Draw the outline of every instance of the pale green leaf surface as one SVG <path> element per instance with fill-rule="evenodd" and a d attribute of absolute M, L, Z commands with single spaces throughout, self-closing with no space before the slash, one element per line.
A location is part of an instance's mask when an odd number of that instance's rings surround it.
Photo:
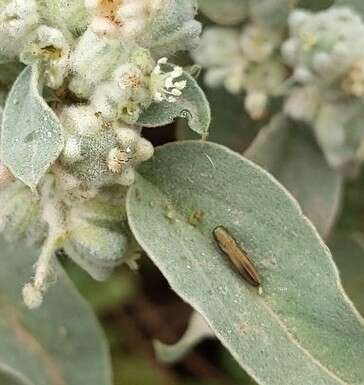
<path fill-rule="evenodd" d="M 332 4 L 333 0 L 258 0 L 250 0 L 250 11 L 254 21 L 260 23 L 264 26 L 277 27 L 285 28 L 286 26 L 288 16 L 290 12 L 296 8 L 303 8 L 314 11 L 318 11 L 327 8 Z M 346 2 L 351 0 L 342 0 Z"/>
<path fill-rule="evenodd" d="M 21 295 L 23 285 L 27 280 L 34 264 L 36 253 L 24 248 L 13 249 L 9 244 L 1 240 L 1 250 L 0 257 L 4 268 L 0 269 L 0 380 L 2 375 L 2 367 L 9 368 L 17 372 L 19 378 L 24 378 L 28 381 L 17 380 L 13 385 L 111 385 L 111 371 L 108 353 L 104 337 L 95 317 L 89 306 L 79 295 L 61 269 L 57 264 L 58 279 L 56 283 L 49 288 L 44 303 L 41 308 L 35 311 L 31 311 L 24 306 Z M 2 385 L 9 384 L 0 381 Z"/>
<path fill-rule="evenodd" d="M 21 180 L 27 185 L 34 189 L 51 164 L 56 160 L 62 149 L 63 145 L 63 135 L 61 123 L 56 115 L 46 103 L 39 93 L 39 67 L 35 65 L 24 69 L 15 82 L 9 94 L 3 114 L 1 140 L 1 158 L 15 176 Z"/>
<path fill-rule="evenodd" d="M 185 332 L 178 342 L 172 345 L 168 345 L 161 342 L 157 340 L 154 341 L 154 347 L 156 355 L 159 361 L 166 363 L 173 363 L 178 361 L 188 354 L 197 344 L 206 338 L 210 338 L 215 336 L 211 329 L 202 316 L 198 312 L 193 312 L 190 319 L 188 326 Z"/>
<path fill-rule="evenodd" d="M 290 12 L 299 2 L 299 0 L 260 0 L 258 1 L 254 0 L 250 0 L 250 10 L 251 16 L 254 21 L 263 25 L 267 28 L 268 26 L 273 28 L 280 27 L 285 28 L 286 26 L 288 16 Z"/>
<path fill-rule="evenodd" d="M 35 385 L 32 383 L 23 376 L 18 372 L 7 366 L 0 363 L 0 384 L 9 385 Z"/>
<path fill-rule="evenodd" d="M 261 166 L 272 174 L 289 190 L 299 203 L 305 215 L 313 222 L 320 234 L 324 237 L 328 235 L 335 221 L 342 197 L 342 178 L 339 174 L 329 167 L 322 153 L 308 131 L 309 127 L 303 127 L 288 121 L 280 116 L 273 118 L 270 124 L 263 128 L 246 152 L 245 156 Z"/>
<path fill-rule="evenodd" d="M 336 5 L 334 6 L 346 6 L 351 8 L 355 10 L 363 17 L 364 15 L 364 2 L 361 0 L 336 0 L 334 4 Z"/>
<path fill-rule="evenodd" d="M 361 360 L 364 355 L 364 323 L 344 293 L 329 251 L 291 196 L 264 170 L 228 149 L 212 143 L 191 141 L 171 144 L 159 148 L 152 160 L 141 165 L 136 182 L 129 191 L 127 202 L 129 222 L 136 239 L 160 269 L 174 290 L 204 316 L 217 336 L 246 371 L 261 384 L 278 385 L 299 385 L 364 384 L 364 367 Z M 221 224 L 227 227 L 247 251 L 260 272 L 264 294 L 259 296 L 256 289 L 247 284 L 218 250 L 212 236 L 213 227 Z M 190 224 L 189 217 L 197 210 L 202 210 L 205 214 L 202 222 L 196 228 Z"/>
<path fill-rule="evenodd" d="M 303 8 L 314 11 L 317 11 L 328 8 L 329 7 L 334 3 L 334 0 L 299 0 L 298 5 L 298 7 Z"/>
<path fill-rule="evenodd" d="M 202 136 L 206 136 L 207 135 L 211 119 L 211 111 L 206 97 L 194 78 L 186 72 L 184 72 L 183 76 L 177 80 L 186 80 L 187 84 L 180 97 L 179 96 L 174 104 L 167 101 L 163 101 L 159 103 L 154 103 L 141 114 L 138 123 L 143 126 L 148 127 L 156 127 L 166 125 L 172 123 L 176 117 L 182 117 L 187 119 L 188 124 L 191 129 Z M 167 65 L 166 68 L 172 70 L 173 66 Z"/>
<path fill-rule="evenodd" d="M 199 7 L 202 12 L 209 18 L 213 21 L 219 24 L 226 25 L 233 25 L 238 24 L 248 16 L 249 10 L 248 0 L 223 0 L 225 1 L 217 0 L 199 0 Z"/>

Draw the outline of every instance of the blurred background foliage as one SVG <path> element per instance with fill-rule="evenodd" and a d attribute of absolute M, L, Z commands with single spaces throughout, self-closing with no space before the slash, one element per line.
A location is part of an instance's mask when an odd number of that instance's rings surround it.
<path fill-rule="evenodd" d="M 142 255 L 139 261 L 139 269 L 135 272 L 122 267 L 114 273 L 111 279 L 102 283 L 96 282 L 70 261 L 63 261 L 67 271 L 81 293 L 93 307 L 104 329 L 110 344 L 116 385 L 249 385 L 254 384 L 217 340 L 206 340 L 176 365 L 162 365 L 156 360 L 152 343 L 155 338 L 167 343 L 175 343 L 180 337 L 186 328 L 192 309 L 180 300 L 169 287 L 167 282 L 146 256 Z M 340 272 L 345 289 L 359 311 L 364 314 L 364 174 L 362 171 L 358 178 L 346 181 L 336 225 L 328 237 L 328 243 Z M 243 111 L 243 96 L 231 96 L 224 90 L 211 90 L 204 87 L 212 108 L 212 121 L 209 140 L 223 144 L 241 153 L 245 151 L 259 131 L 268 121 L 253 122 Z M 180 139 L 198 138 L 185 127 L 182 121 L 172 125 L 155 129 L 145 129 L 143 134 L 156 145 Z M 311 1 L 304 0 L 301 5 L 318 9 L 329 6 L 330 0 Z M 178 61 L 184 64 L 190 64 L 189 58 L 179 56 Z M 276 106 L 271 106 L 272 111 L 279 111 L 279 100 Z M 201 16 L 200 20 L 205 24 L 212 23 Z"/>

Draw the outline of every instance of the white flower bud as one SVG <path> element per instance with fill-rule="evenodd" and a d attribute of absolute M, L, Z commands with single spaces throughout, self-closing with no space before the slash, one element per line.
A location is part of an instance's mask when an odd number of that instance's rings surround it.
<path fill-rule="evenodd" d="M 279 41 L 279 36 L 272 31 L 265 30 L 257 25 L 251 24 L 244 28 L 241 39 L 241 47 L 244 54 L 249 60 L 256 62 L 262 62 L 268 58 L 273 52 L 276 46 Z"/>
<path fill-rule="evenodd" d="M 313 57 L 313 69 L 318 73 L 323 74 L 328 71 L 332 69 L 333 62 L 333 58 L 328 54 L 324 52 L 317 52 Z"/>
<path fill-rule="evenodd" d="M 30 36 L 24 48 L 20 54 L 20 60 L 26 64 L 32 64 L 40 59 L 44 65 L 47 84 L 50 88 L 56 89 L 61 86 L 68 72 L 70 66 L 69 59 L 70 48 L 62 32 L 57 29 L 42 25 L 35 30 Z"/>
<path fill-rule="evenodd" d="M 219 67 L 215 68 L 211 68 L 207 69 L 204 75 L 204 81 L 207 86 L 212 88 L 216 88 L 224 84 L 225 80 L 228 76 L 230 73 L 231 68 L 229 67 Z M 242 85 L 240 85 L 238 92 L 242 91 Z M 235 89 L 238 88 L 237 86 Z"/>
<path fill-rule="evenodd" d="M 122 186 L 129 186 L 133 184 L 135 180 L 135 173 L 134 168 L 128 167 L 130 168 L 126 168 L 124 172 L 120 175 L 118 179 L 118 183 Z"/>
<path fill-rule="evenodd" d="M 267 95 L 263 92 L 255 91 L 256 92 L 252 92 L 248 93 L 245 99 L 245 107 L 252 119 L 257 120 L 263 118 L 266 112 L 267 105 L 268 103 L 268 99 Z"/>
<path fill-rule="evenodd" d="M 117 147 L 111 149 L 108 155 L 107 164 L 111 172 L 118 174 L 122 172 L 126 165 L 132 160 L 131 155 L 132 157 L 132 152 L 131 148 L 127 147 L 123 149 Z"/>
<path fill-rule="evenodd" d="M 338 169 L 342 172 L 351 174 L 353 171 L 353 166 L 357 165 L 359 161 L 357 157 L 357 153 L 362 141 L 363 133 L 362 123 L 364 115 L 361 100 L 344 101 L 332 103 L 324 105 L 320 109 L 319 113 L 314 123 L 315 132 L 318 142 L 323 150 L 328 161 L 332 167 Z"/>
<path fill-rule="evenodd" d="M 282 44 L 281 49 L 281 53 L 285 62 L 293 66 L 298 59 L 298 53 L 300 46 L 298 39 L 294 38 L 290 38 Z"/>
<path fill-rule="evenodd" d="M 84 0 L 85 7 L 86 7 L 90 12 L 95 11 L 98 9 L 100 2 L 100 0 Z"/>
<path fill-rule="evenodd" d="M 284 112 L 293 119 L 303 121 L 308 123 L 312 123 L 318 111 L 320 104 L 320 97 L 318 89 L 314 86 L 306 86 L 308 87 L 298 88 L 292 91 L 292 92 L 287 99 L 284 106 Z"/>
<path fill-rule="evenodd" d="M 243 59 L 242 61 L 233 66 L 226 75 L 223 83 L 227 91 L 233 94 L 239 94 L 243 90 L 246 85 L 247 76 L 246 71 L 248 68 L 249 63 Z"/>
<path fill-rule="evenodd" d="M 20 39 L 32 30 L 36 26 L 39 21 L 39 17 L 37 9 L 37 5 L 35 0 L 12 0 L 3 8 L 0 14 L 0 31 L 5 34 L 11 37 L 16 39 Z"/>
<path fill-rule="evenodd" d="M 143 32 L 146 25 L 149 13 L 148 12 L 148 3 L 143 0 L 124 0 L 117 12 L 117 20 L 120 24 L 120 28 L 121 34 L 124 38 L 134 38 Z"/>
<path fill-rule="evenodd" d="M 240 46 L 240 33 L 234 29 L 218 27 L 207 27 L 201 37 L 201 41 L 199 47 L 191 53 L 193 58 L 197 64 L 199 64 L 204 67 L 230 67 L 232 63 L 241 60 L 242 54 Z"/>
<path fill-rule="evenodd" d="M 91 104 L 96 111 L 101 114 L 104 119 L 111 121 L 117 119 L 119 114 L 119 109 L 126 105 L 131 95 L 131 90 L 127 88 L 123 88 L 119 87 L 115 81 L 108 81 L 99 85 L 95 90 L 91 97 Z"/>
<path fill-rule="evenodd" d="M 291 33 L 294 33 L 300 30 L 301 26 L 308 20 L 311 15 L 307 11 L 301 10 L 295 10 L 289 15 L 288 22 Z"/>
<path fill-rule="evenodd" d="M 121 42 L 119 39 L 115 39 L 105 36 L 99 36 L 89 28 L 80 38 L 72 54 L 72 70 L 74 75 L 70 82 L 69 87 L 75 94 L 81 97 L 89 97 L 96 85 L 107 79 L 115 68 L 120 60 L 122 56 L 126 54 Z"/>
<path fill-rule="evenodd" d="M 65 128 L 70 132 L 84 136 L 89 136 L 93 135 L 99 131 L 102 127 L 102 123 L 97 116 L 98 111 L 93 108 L 93 106 L 88 106 L 84 105 L 82 106 L 75 106 L 65 107 L 62 111 L 60 115 L 60 119 Z"/>
<path fill-rule="evenodd" d="M 137 132 L 133 129 L 126 127 L 119 127 L 115 129 L 115 130 L 118 140 L 121 145 L 125 147 L 130 147 L 135 145 L 135 144 L 138 140 L 140 136 L 138 132 Z"/>
<path fill-rule="evenodd" d="M 121 19 L 126 19 L 137 18 L 144 14 L 145 12 L 146 7 L 145 3 L 147 3 L 143 0 L 134 0 L 130 1 L 126 0 L 118 10 L 118 17 Z"/>
<path fill-rule="evenodd" d="M 303 67 L 297 67 L 294 72 L 293 77 L 295 80 L 304 84 L 311 82 L 313 79 L 313 75 L 307 68 Z"/>
<path fill-rule="evenodd" d="M 143 162 L 149 159 L 153 156 L 154 152 L 154 148 L 152 144 L 147 140 L 143 138 L 140 138 L 136 145 L 136 160 L 139 162 Z"/>
<path fill-rule="evenodd" d="M 124 90 L 128 90 L 132 94 L 136 90 L 141 87 L 145 87 L 145 81 L 144 76 L 140 69 L 135 65 L 129 63 L 125 63 L 116 68 L 113 75 L 113 78 L 117 83 L 120 88 Z"/>
<path fill-rule="evenodd" d="M 130 56 L 130 63 L 132 63 L 138 67 L 142 72 L 144 75 L 148 75 L 152 72 L 156 65 L 156 63 L 151 54 L 149 50 L 142 48 L 138 48 L 136 47 L 132 52 Z"/>
<path fill-rule="evenodd" d="M 64 160 L 68 163 L 73 163 L 78 161 L 82 159 L 82 155 L 80 139 L 79 137 L 72 137 L 72 136 L 67 139 L 62 154 Z"/>
<path fill-rule="evenodd" d="M 22 291 L 23 299 L 24 302 L 27 307 L 32 310 L 36 309 L 40 307 L 43 301 L 43 295 L 41 291 L 39 289 L 35 288 L 33 284 L 29 283 L 24 286 Z"/>

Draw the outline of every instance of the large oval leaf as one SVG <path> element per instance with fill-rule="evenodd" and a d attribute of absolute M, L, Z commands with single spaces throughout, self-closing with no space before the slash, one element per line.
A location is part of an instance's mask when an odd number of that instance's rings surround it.
<path fill-rule="evenodd" d="M 140 166 L 136 183 L 129 191 L 127 202 L 129 222 L 134 235 L 168 280 L 174 290 L 204 316 L 217 336 L 239 362 L 260 384 L 279 385 L 303 385 L 360 384 L 364 382 L 364 367 L 361 360 L 364 355 L 364 326 L 363 321 L 343 291 L 337 272 L 329 251 L 291 196 L 264 170 L 228 149 L 216 144 L 192 141 L 169 144 L 158 149 L 153 159 Z M 212 236 L 213 227 L 221 224 L 226 226 L 247 251 L 259 270 L 263 283 L 263 295 L 259 296 L 256 289 L 247 284 L 218 250 Z"/>
<path fill-rule="evenodd" d="M 63 137 L 62 126 L 58 118 L 39 93 L 40 82 L 38 65 L 35 65 L 26 67 L 16 80 L 9 94 L 3 114 L 1 140 L 1 158 L 15 176 L 21 180 L 30 187 L 34 189 L 51 164 L 56 160 L 62 149 L 63 145 Z"/>
<path fill-rule="evenodd" d="M 57 266 L 58 282 L 49 288 L 44 304 L 40 309 L 34 312 L 29 311 L 23 303 L 21 295 L 23 283 L 26 281 L 34 263 L 36 254 L 24 248 L 14 249 L 1 239 L 0 299 L 0 374 L 0 383 L 6 385 L 1 380 L 2 376 L 10 376 L 11 372 L 2 371 L 2 367 L 14 370 L 14 384 L 25 385 L 111 385 L 111 372 L 109 356 L 103 335 L 92 311 L 87 303 L 81 298 L 59 266 Z"/>
<path fill-rule="evenodd" d="M 194 78 L 185 71 L 180 79 L 186 81 L 186 87 L 182 90 L 182 95 L 177 98 L 176 102 L 163 101 L 158 103 L 154 103 L 141 114 L 138 123 L 143 126 L 148 127 L 158 127 L 172 123 L 178 116 L 186 119 L 190 128 L 195 132 L 204 137 L 207 136 L 211 118 L 211 113 L 209 104 L 204 93 L 199 86 Z M 173 67 L 169 64 L 165 67 L 172 71 Z"/>
<path fill-rule="evenodd" d="M 313 223 L 323 237 L 327 237 L 335 221 L 341 203 L 343 179 L 336 171 L 329 167 L 323 155 L 312 136 L 308 127 L 304 127 L 292 122 L 281 116 L 276 116 L 271 123 L 262 129 L 257 137 L 245 153 L 246 157 L 258 164 L 271 173 L 289 190 L 299 203 L 304 213 Z"/>

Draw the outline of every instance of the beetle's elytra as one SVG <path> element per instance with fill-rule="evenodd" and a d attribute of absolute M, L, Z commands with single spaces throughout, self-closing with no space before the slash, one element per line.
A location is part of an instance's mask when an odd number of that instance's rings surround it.
<path fill-rule="evenodd" d="M 256 268 L 253 263 L 250 259 L 247 253 L 237 242 L 234 238 L 229 232 L 226 228 L 220 225 L 216 227 L 213 231 L 213 235 L 216 241 L 219 248 L 224 254 L 228 256 L 230 260 L 237 269 L 242 277 L 250 284 L 256 287 L 261 285 L 261 280 L 258 273 Z"/>

